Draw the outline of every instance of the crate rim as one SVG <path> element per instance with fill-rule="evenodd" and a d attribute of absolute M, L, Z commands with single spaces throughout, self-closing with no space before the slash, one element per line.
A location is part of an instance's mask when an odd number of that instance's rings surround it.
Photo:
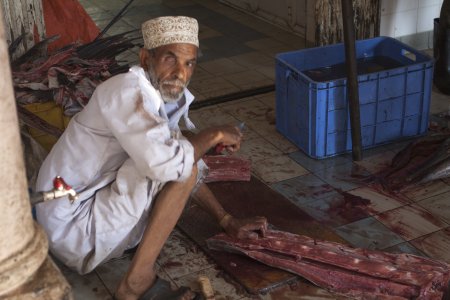
<path fill-rule="evenodd" d="M 343 81 L 343 85 L 346 85 L 347 77 L 342 77 L 330 80 L 322 81 L 316 81 L 309 77 L 304 74 L 303 71 L 299 71 L 293 66 L 280 56 L 302 52 L 311 52 L 315 51 L 320 48 L 327 47 L 335 47 L 344 46 L 343 42 L 339 43 L 328 45 L 289 51 L 285 52 L 277 53 L 275 57 L 278 62 L 282 63 L 288 67 L 290 71 L 296 73 L 304 79 L 311 83 L 313 83 L 316 85 L 328 85 L 336 81 Z M 409 66 L 404 66 L 393 68 L 383 71 L 385 72 L 396 70 L 406 70 L 407 71 L 410 66 L 425 65 L 426 68 L 433 68 L 435 62 L 434 58 L 425 53 L 420 52 L 420 50 L 415 49 L 394 38 L 386 36 L 380 36 L 375 38 L 355 40 L 356 44 L 375 40 L 390 40 L 402 45 L 407 50 L 417 55 L 422 56 L 426 61 L 415 63 Z M 358 82 L 362 76 L 366 76 L 371 73 L 366 74 L 361 74 L 357 75 Z"/>

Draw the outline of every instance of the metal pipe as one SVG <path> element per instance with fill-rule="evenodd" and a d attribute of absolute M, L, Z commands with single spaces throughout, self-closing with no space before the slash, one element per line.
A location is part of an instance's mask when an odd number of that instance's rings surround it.
<path fill-rule="evenodd" d="M 347 79 L 347 92 L 349 101 L 352 145 L 352 156 L 354 161 L 358 161 L 362 159 L 361 128 L 360 121 L 359 98 L 359 93 L 357 77 L 357 69 L 356 56 L 355 39 L 354 14 L 352 4 L 352 0 L 341 0 L 342 8 L 344 39 L 346 61 Z"/>
<path fill-rule="evenodd" d="M 241 91 L 235 92 L 228 94 L 214 97 L 193 103 L 189 108 L 193 110 L 209 106 L 223 103 L 248 97 L 255 96 L 261 94 L 269 93 L 270 92 L 275 91 L 275 85 L 267 85 L 269 86 L 264 86 L 252 89 Z"/>

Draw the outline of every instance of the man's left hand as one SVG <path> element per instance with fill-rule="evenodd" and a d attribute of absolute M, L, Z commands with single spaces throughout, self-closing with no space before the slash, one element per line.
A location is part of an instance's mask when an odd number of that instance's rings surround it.
<path fill-rule="evenodd" d="M 268 223 L 265 217 L 258 216 L 256 217 L 246 218 L 240 219 L 233 217 L 229 218 L 228 222 L 222 225 L 226 233 L 232 237 L 242 239 L 257 239 L 260 235 L 264 237 L 266 232 Z"/>

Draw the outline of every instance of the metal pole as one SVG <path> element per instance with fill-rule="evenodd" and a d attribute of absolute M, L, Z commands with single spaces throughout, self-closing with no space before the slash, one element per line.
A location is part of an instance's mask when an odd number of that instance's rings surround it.
<path fill-rule="evenodd" d="M 440 15 L 437 27 L 437 31 L 435 35 L 434 54 L 436 61 L 434 65 L 434 75 L 433 80 L 436 86 L 441 92 L 445 94 L 450 95 L 450 0 L 444 0 L 441 8 Z"/>
<path fill-rule="evenodd" d="M 362 159 L 361 131 L 359 103 L 359 94 L 357 76 L 356 51 L 355 44 L 354 14 L 352 4 L 352 0 L 341 0 L 343 21 L 344 36 L 344 40 L 346 59 L 347 81 L 347 91 L 349 102 L 351 127 L 352 145 L 352 156 L 354 161 L 358 161 Z"/>

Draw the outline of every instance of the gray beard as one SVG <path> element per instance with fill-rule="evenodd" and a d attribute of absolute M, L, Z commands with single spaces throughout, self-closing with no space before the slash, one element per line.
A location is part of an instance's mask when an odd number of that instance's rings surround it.
<path fill-rule="evenodd" d="M 154 88 L 159 91 L 162 99 L 165 103 L 171 103 L 178 102 L 184 95 L 184 89 L 188 84 L 187 82 L 186 85 L 183 85 L 183 90 L 179 93 L 174 94 L 167 90 L 163 88 L 161 84 L 158 80 L 155 72 L 153 67 L 149 65 L 148 72 L 150 81 Z"/>

